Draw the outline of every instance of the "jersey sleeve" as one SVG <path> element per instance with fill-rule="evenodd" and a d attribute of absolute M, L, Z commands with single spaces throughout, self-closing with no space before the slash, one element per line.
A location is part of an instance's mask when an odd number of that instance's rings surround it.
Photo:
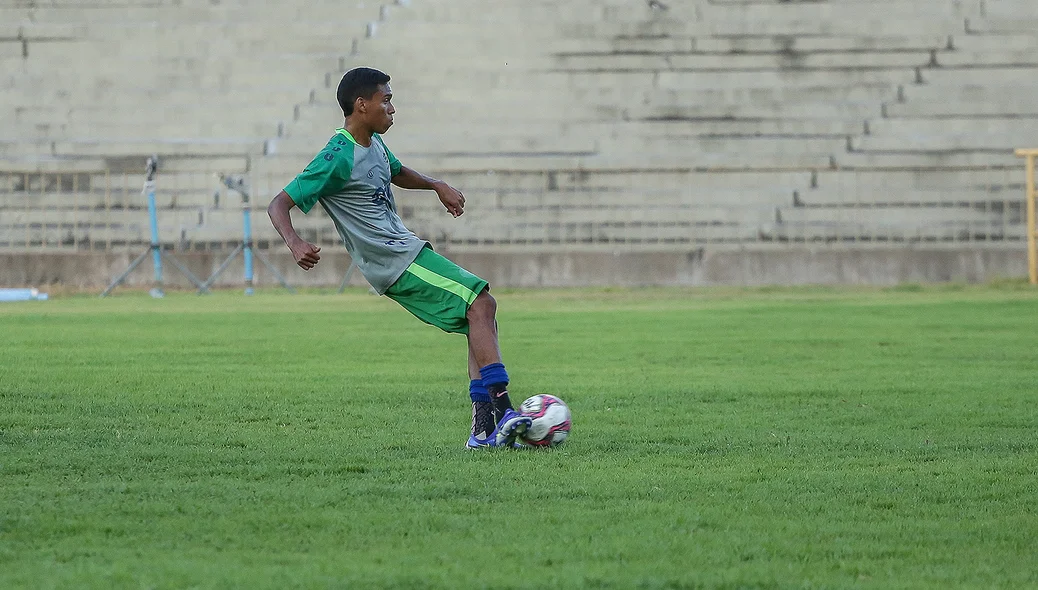
<path fill-rule="evenodd" d="M 381 136 L 377 136 L 381 144 L 387 155 L 390 167 L 391 177 L 400 173 L 402 168 L 402 164 L 387 146 Z"/>
<path fill-rule="evenodd" d="M 334 152 L 330 146 L 312 159 L 310 164 L 289 183 L 284 190 L 304 213 L 308 213 L 320 198 L 340 192 L 346 185 L 349 180 L 351 172 L 348 160 L 339 153 Z"/>

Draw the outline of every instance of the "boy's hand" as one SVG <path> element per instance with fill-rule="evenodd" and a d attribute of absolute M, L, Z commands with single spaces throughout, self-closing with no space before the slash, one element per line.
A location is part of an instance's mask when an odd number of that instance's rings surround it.
<path fill-rule="evenodd" d="M 463 214 L 464 210 L 465 199 L 462 193 L 453 187 L 442 182 L 435 185 L 434 189 L 439 199 L 448 212 L 452 214 L 455 218 Z"/>
<path fill-rule="evenodd" d="M 299 240 L 290 245 L 290 249 L 295 259 L 298 266 L 304 270 L 308 270 L 312 268 L 319 262 L 320 258 L 319 253 L 321 248 L 304 240 Z"/>

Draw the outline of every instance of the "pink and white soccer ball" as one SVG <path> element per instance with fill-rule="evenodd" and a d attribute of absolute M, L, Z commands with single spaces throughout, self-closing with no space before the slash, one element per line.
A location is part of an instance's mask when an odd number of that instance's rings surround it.
<path fill-rule="evenodd" d="M 533 419 L 531 427 L 520 437 L 524 443 L 531 446 L 544 447 L 559 445 L 566 440 L 571 428 L 571 414 L 567 405 L 560 398 L 546 394 L 538 394 L 527 399 L 521 404 L 519 410 L 522 415 Z"/>

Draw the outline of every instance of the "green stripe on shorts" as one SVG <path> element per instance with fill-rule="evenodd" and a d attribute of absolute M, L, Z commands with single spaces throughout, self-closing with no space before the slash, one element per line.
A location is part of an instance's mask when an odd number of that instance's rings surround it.
<path fill-rule="evenodd" d="M 462 268 L 434 251 L 426 246 L 400 277 L 385 293 L 422 321 L 448 332 L 468 334 L 467 310 L 476 298 L 488 285 L 486 281 Z"/>
<path fill-rule="evenodd" d="M 477 294 L 467 287 L 451 279 L 442 276 L 414 262 L 408 267 L 407 271 L 413 274 L 431 285 L 435 286 L 450 292 L 462 298 L 467 304 L 471 305 L 472 301 L 476 298 Z"/>

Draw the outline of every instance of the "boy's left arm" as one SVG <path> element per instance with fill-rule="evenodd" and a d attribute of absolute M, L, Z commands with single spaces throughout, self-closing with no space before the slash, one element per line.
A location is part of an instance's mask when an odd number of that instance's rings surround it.
<path fill-rule="evenodd" d="M 392 183 L 400 188 L 422 190 L 434 190 L 443 206 L 455 217 L 462 215 L 464 211 L 465 198 L 461 192 L 443 181 L 429 177 L 405 166 L 401 166 L 399 172 L 392 177 Z"/>

